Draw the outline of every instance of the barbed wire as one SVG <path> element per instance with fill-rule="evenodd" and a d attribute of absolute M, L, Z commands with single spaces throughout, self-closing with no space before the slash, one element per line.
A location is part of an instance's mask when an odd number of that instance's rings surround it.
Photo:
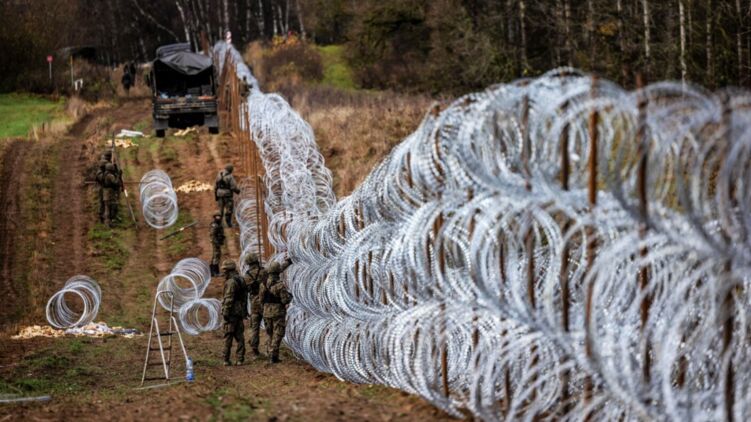
<path fill-rule="evenodd" d="M 548 418 L 566 419 L 685 420 L 749 419 L 751 384 L 748 336 L 751 197 L 748 163 L 751 140 L 750 97 L 746 92 L 723 91 L 714 93 L 681 84 L 659 83 L 632 92 L 572 69 L 558 69 L 540 77 L 500 85 L 460 98 L 443 109 L 436 104 L 416 131 L 399 144 L 351 195 L 335 203 L 330 180 L 308 125 L 280 97 L 253 90 L 247 101 L 248 124 L 265 166 L 270 240 L 278 256 L 287 252 L 294 262 L 286 279 L 294 298 L 288 314 L 287 346 L 316 368 L 353 382 L 385 384 L 421 396 L 458 418 L 464 409 L 485 420 Z"/>
<path fill-rule="evenodd" d="M 101 289 L 97 282 L 88 276 L 82 275 L 76 275 L 67 280 L 63 288 L 51 296 L 47 303 L 46 310 L 46 318 L 50 325 L 59 329 L 64 329 L 84 326 L 92 322 L 96 317 L 98 313 L 101 301 Z M 80 302 L 80 306 L 71 306 L 65 296 L 77 298 L 76 302 Z"/>

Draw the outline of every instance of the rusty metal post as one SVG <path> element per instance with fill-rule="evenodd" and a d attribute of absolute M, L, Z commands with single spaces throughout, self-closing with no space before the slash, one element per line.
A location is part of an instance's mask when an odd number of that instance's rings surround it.
<path fill-rule="evenodd" d="M 647 146 L 646 121 L 646 111 L 648 104 L 648 99 L 640 90 L 640 96 L 638 100 L 637 133 L 637 154 L 639 161 L 637 172 L 637 192 L 639 200 L 639 209 L 641 221 L 639 228 L 639 236 L 642 241 L 647 237 L 648 223 L 647 175 L 649 152 Z M 642 375 L 645 382 L 649 383 L 651 376 L 651 349 L 648 340 L 643 353 L 643 362 Z M 647 294 L 641 303 L 640 312 L 641 329 L 643 334 L 649 318 L 649 310 L 651 306 L 651 297 Z M 638 278 L 639 287 L 642 292 L 648 288 L 649 280 L 649 270 L 648 266 L 642 266 L 639 271 Z M 644 81 L 641 74 L 637 74 L 637 89 L 641 90 L 644 86 Z M 648 254 L 647 247 L 640 247 L 640 256 L 643 260 Z"/>
<path fill-rule="evenodd" d="M 599 118 L 598 111 L 594 109 L 590 112 L 589 121 L 589 136 L 590 134 L 588 169 L 589 170 L 588 199 L 590 210 L 592 214 L 597 204 L 597 180 L 598 146 L 599 136 L 597 127 Z M 590 328 L 592 321 L 593 282 L 587 287 L 585 307 L 585 352 L 588 358 L 593 357 L 592 346 L 593 339 L 590 338 Z M 594 238 L 594 230 L 589 226 L 586 231 L 588 232 L 586 249 L 587 259 L 586 272 L 590 273 L 596 256 L 596 244 Z M 593 387 L 592 379 L 589 376 L 585 378 L 583 400 L 587 403 L 591 402 Z M 591 95 L 593 99 L 597 97 L 597 77 L 593 75 L 591 83 Z M 589 421 L 591 416 L 588 412 L 585 416 L 585 420 Z"/>

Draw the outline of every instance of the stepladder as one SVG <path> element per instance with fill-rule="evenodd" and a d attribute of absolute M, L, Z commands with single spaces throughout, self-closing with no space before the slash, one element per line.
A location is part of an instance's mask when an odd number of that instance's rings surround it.
<path fill-rule="evenodd" d="M 173 351 L 182 352 L 187 367 L 188 357 L 177 320 L 174 315 L 174 296 L 172 292 L 166 291 L 158 291 L 155 296 L 152 312 L 151 321 L 141 382 L 141 388 L 147 382 L 158 381 L 169 383 L 171 379 L 173 362 Z M 177 337 L 177 342 L 172 340 Z M 179 344 L 179 349 L 175 349 Z"/>

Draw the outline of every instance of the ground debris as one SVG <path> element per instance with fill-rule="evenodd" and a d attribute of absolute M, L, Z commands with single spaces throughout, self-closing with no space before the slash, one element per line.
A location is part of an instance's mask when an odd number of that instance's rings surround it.
<path fill-rule="evenodd" d="M 114 142 L 115 147 L 117 147 L 125 149 L 139 146 L 130 139 L 125 138 L 123 139 L 114 139 Z M 110 147 L 112 146 L 113 140 L 111 139 L 110 139 L 105 142 L 106 146 Z"/>
<path fill-rule="evenodd" d="M 98 337 L 105 337 L 118 335 L 126 338 L 130 338 L 143 335 L 140 331 L 133 329 L 128 329 L 118 326 L 110 327 L 104 322 L 91 323 L 81 327 L 64 330 L 59 330 L 49 326 L 41 326 L 37 325 L 25 327 L 16 335 L 11 337 L 11 339 L 18 340 L 29 339 L 37 337 L 53 337 L 51 338 L 63 337 L 67 335 L 77 336 Z"/>
<path fill-rule="evenodd" d="M 186 136 L 191 133 L 197 133 L 198 131 L 197 127 L 191 127 L 181 130 L 179 130 L 173 134 L 176 137 L 182 137 Z"/>
<path fill-rule="evenodd" d="M 189 193 L 192 192 L 200 192 L 212 190 L 212 186 L 206 183 L 195 180 L 191 180 L 183 184 L 174 190 L 177 192 Z"/>

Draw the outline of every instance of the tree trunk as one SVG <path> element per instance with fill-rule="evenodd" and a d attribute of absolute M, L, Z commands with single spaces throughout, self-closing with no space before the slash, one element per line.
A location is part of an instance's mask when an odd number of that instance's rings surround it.
<path fill-rule="evenodd" d="M 710 88 L 715 88 L 715 83 L 713 46 L 713 31 L 714 19 L 713 0 L 707 0 L 706 32 L 706 44 L 705 49 L 706 57 L 707 83 Z"/>
<path fill-rule="evenodd" d="M 650 19 L 649 4 L 649 0 L 642 0 L 643 20 L 644 31 L 643 35 L 644 41 L 645 68 L 647 76 L 649 77 L 650 70 L 651 64 L 651 51 L 650 28 Z"/>
<path fill-rule="evenodd" d="M 265 37 L 265 18 L 264 13 L 263 2 L 262 0 L 258 0 L 258 10 L 257 23 L 261 37 Z"/>
<path fill-rule="evenodd" d="M 140 5 L 136 0 L 131 0 L 134 5 L 141 15 L 143 16 L 153 23 L 157 28 L 161 29 L 166 32 L 172 36 L 174 40 L 179 41 L 179 37 L 172 31 L 168 28 L 161 24 L 151 15 L 146 12 Z"/>
<path fill-rule="evenodd" d="M 573 50 L 571 28 L 571 9 L 570 0 L 564 0 L 564 17 L 565 37 L 565 41 L 566 57 L 568 66 L 573 67 Z"/>
<path fill-rule="evenodd" d="M 524 0 L 519 0 L 519 14 L 521 49 L 522 76 L 525 76 L 527 74 L 529 67 L 527 55 L 526 22 L 525 24 L 526 16 L 526 5 Z"/>
<path fill-rule="evenodd" d="M 185 37 L 186 42 L 190 43 L 191 41 L 190 36 L 190 32 L 188 28 L 188 23 L 187 23 L 185 15 L 184 10 L 179 0 L 175 0 L 175 4 L 178 10 L 183 26 Z"/>
<path fill-rule="evenodd" d="M 289 0 L 286 0 L 285 3 L 284 26 L 285 28 L 285 37 L 289 32 Z"/>
<path fill-rule="evenodd" d="M 686 22 L 684 0 L 678 0 L 679 12 L 680 40 L 680 57 L 681 75 L 681 79 L 684 89 L 685 89 L 687 78 L 688 69 L 687 71 L 686 50 Z"/>
<path fill-rule="evenodd" d="M 617 24 L 619 47 L 619 56 L 620 56 L 622 84 L 627 85 L 630 81 L 630 71 L 629 67 L 630 63 L 630 55 L 626 53 L 627 48 L 626 43 L 626 37 L 624 25 L 624 13 L 622 0 L 616 0 L 617 18 Z"/>
<path fill-rule="evenodd" d="M 301 11 L 299 0 L 295 0 L 296 11 L 298 19 L 299 26 L 302 39 L 306 39 L 306 35 L 305 28 L 303 21 L 302 10 Z"/>
<path fill-rule="evenodd" d="M 744 24 L 743 11 L 741 5 L 740 0 L 735 1 L 736 6 L 736 10 L 738 22 L 738 28 L 736 34 L 737 53 L 738 67 L 738 84 L 742 86 L 745 81 L 745 78 L 743 52 L 743 39 L 742 41 L 744 27 L 743 22 Z"/>
<path fill-rule="evenodd" d="M 245 37 L 246 41 L 250 41 L 251 39 L 251 33 L 252 7 L 251 0 L 246 0 L 246 5 L 245 28 Z"/>

